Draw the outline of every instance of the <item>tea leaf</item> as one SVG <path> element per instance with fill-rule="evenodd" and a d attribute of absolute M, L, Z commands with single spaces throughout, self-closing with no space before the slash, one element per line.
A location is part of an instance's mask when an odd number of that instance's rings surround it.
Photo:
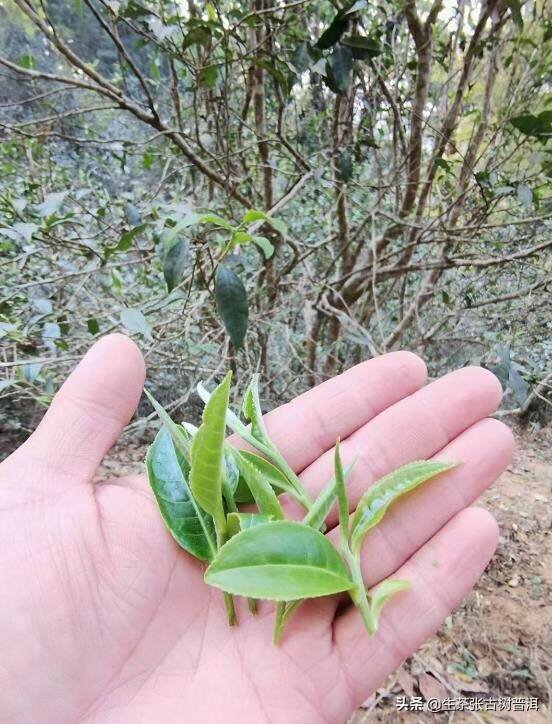
<path fill-rule="evenodd" d="M 223 476 L 229 487 L 232 492 L 235 493 L 238 486 L 240 474 L 234 456 L 234 452 L 230 445 L 227 445 L 224 456 L 224 461 Z"/>
<path fill-rule="evenodd" d="M 381 47 L 378 39 L 356 35 L 353 36 L 345 37 L 341 39 L 341 44 L 350 48 L 354 59 L 358 59 L 363 60 L 367 58 L 371 58 L 381 54 Z"/>
<path fill-rule="evenodd" d="M 400 591 L 409 589 L 411 586 L 410 581 L 394 579 L 387 579 L 378 585 L 372 592 L 370 597 L 371 601 L 371 611 L 376 628 L 378 623 L 380 615 L 384 606 L 394 594 Z"/>
<path fill-rule="evenodd" d="M 236 451 L 234 458 L 241 475 L 245 480 L 261 513 L 270 515 L 277 519 L 283 519 L 283 515 L 279 501 L 273 489 L 258 467 L 238 451 Z"/>
<path fill-rule="evenodd" d="M 245 459 L 255 467 L 258 471 L 267 481 L 277 493 L 286 492 L 293 494 L 293 488 L 284 474 L 273 464 L 264 458 L 252 452 L 240 450 L 238 455 Z"/>
<path fill-rule="evenodd" d="M 190 449 L 190 435 L 186 430 L 175 423 L 164 409 L 153 397 L 145 387 L 144 394 L 146 395 L 163 424 L 169 432 L 176 448 L 187 461 L 189 459 Z"/>
<path fill-rule="evenodd" d="M 331 55 L 328 59 L 326 65 L 326 81 L 331 90 L 344 96 L 347 92 L 350 84 L 353 65 L 353 56 L 350 48 L 346 46 L 338 44 L 334 48 Z"/>
<path fill-rule="evenodd" d="M 243 399 L 242 410 L 244 416 L 251 424 L 251 434 L 260 442 L 269 447 L 275 448 L 267 433 L 262 417 L 262 411 L 259 398 L 258 386 L 259 374 L 254 374 Z"/>
<path fill-rule="evenodd" d="M 226 442 L 223 460 L 222 479 L 222 493 L 228 510 L 232 512 L 237 511 L 235 495 L 239 481 L 240 475 L 230 447 Z"/>
<path fill-rule="evenodd" d="M 320 529 L 328 515 L 334 503 L 336 496 L 336 481 L 334 475 L 322 490 L 305 516 L 302 522 L 316 529 Z M 356 458 L 352 463 L 348 465 L 344 471 L 344 477 L 345 481 L 356 462 Z"/>
<path fill-rule="evenodd" d="M 316 43 L 316 48 L 323 50 L 328 49 L 335 45 L 348 28 L 349 21 L 345 13 L 339 12 L 334 18 L 329 26 L 324 31 Z"/>
<path fill-rule="evenodd" d="M 273 520 L 273 516 L 269 515 L 254 513 L 242 513 L 232 512 L 227 515 L 228 530 L 229 534 L 233 536 L 242 531 Z"/>
<path fill-rule="evenodd" d="M 265 446 L 261 446 L 255 438 L 251 434 L 247 428 L 232 410 L 228 408 L 226 412 L 226 425 L 235 433 L 244 440 L 248 442 L 253 446 L 261 450 L 261 452 L 265 452 Z M 200 381 L 196 388 L 198 395 L 204 403 L 207 403 L 210 399 L 212 395 L 204 386 Z"/>
<path fill-rule="evenodd" d="M 221 548 L 205 574 L 205 582 L 228 592 L 254 598 L 263 598 L 280 601 L 333 594 L 350 589 L 354 585 L 350 578 L 339 554 L 329 541 L 320 533 L 301 523 L 289 521 L 276 521 L 259 525 L 244 531 L 233 537 Z"/>
<path fill-rule="evenodd" d="M 227 220 L 214 213 L 207 212 L 199 215 L 198 222 L 201 223 L 210 223 L 225 229 L 231 232 L 234 228 Z M 216 74 L 216 67 L 215 69 L 214 69 Z"/>
<path fill-rule="evenodd" d="M 242 346 L 247 328 L 248 318 L 248 304 L 246 290 L 238 276 L 232 270 L 219 263 L 215 279 L 215 294 L 218 311 L 227 332 L 235 348 L 238 349 Z"/>
<path fill-rule="evenodd" d="M 262 421 L 262 413 L 258 399 L 258 394 L 254 378 L 245 395 L 244 404 L 246 409 L 245 416 L 251 415 L 255 420 L 255 430 L 257 435 L 253 434 L 253 427 L 250 431 L 231 410 L 227 410 L 226 420 L 229 427 L 244 440 L 248 442 L 266 457 L 283 472 L 293 489 L 290 493 L 306 508 L 310 507 L 311 501 L 300 480 L 280 453 L 267 434 Z M 210 394 L 200 382 L 197 387 L 197 392 L 204 401 L 210 400 Z M 259 438 L 263 437 L 264 441 Z"/>
<path fill-rule="evenodd" d="M 254 374 L 244 397 L 242 408 L 243 415 L 251 424 L 251 434 L 257 442 L 256 447 L 266 454 L 270 461 L 282 471 L 288 481 L 288 491 L 308 509 L 311 502 L 309 497 L 300 480 L 280 453 L 268 434 L 265 427 L 259 398 L 258 385 L 259 375 Z"/>
<path fill-rule="evenodd" d="M 190 554 L 201 560 L 211 560 L 216 552 L 213 523 L 211 518 L 204 515 L 195 502 L 188 489 L 187 478 L 189 471 L 189 464 L 176 450 L 169 431 L 162 426 L 147 452 L 146 461 L 147 476 L 165 524 L 177 543 Z"/>
<path fill-rule="evenodd" d="M 345 480 L 341 460 L 339 438 L 335 444 L 334 463 L 334 477 L 336 482 L 335 486 L 339 512 L 339 524 L 341 545 L 343 550 L 348 550 L 349 526 L 349 506 L 345 486 Z"/>
<path fill-rule="evenodd" d="M 274 252 L 274 248 L 273 244 L 269 240 L 269 239 L 263 236 L 253 236 L 252 241 L 262 250 L 265 260 L 271 258 Z"/>
<path fill-rule="evenodd" d="M 168 292 L 171 292 L 182 280 L 188 263 L 189 253 L 189 245 L 187 239 L 182 239 L 171 246 L 166 253 L 163 268 L 164 276 Z"/>
<path fill-rule="evenodd" d="M 223 508 L 222 494 L 223 456 L 226 422 L 226 411 L 228 404 L 231 376 L 230 371 L 221 383 L 214 391 L 204 409 L 202 419 L 202 423 L 193 439 L 191 449 L 191 460 L 190 487 L 193 495 L 201 507 L 214 518 L 216 524 L 221 530 L 225 528 L 226 521 Z"/>
<path fill-rule="evenodd" d="M 383 517 L 389 506 L 404 494 L 437 475 L 456 466 L 456 462 L 448 463 L 436 461 L 415 461 L 401 467 L 381 479 L 366 491 L 359 502 L 353 518 L 351 537 L 352 550 L 356 553 L 360 550 L 361 543 L 368 530 L 376 525 Z"/>
<path fill-rule="evenodd" d="M 264 212 L 255 209 L 251 209 L 246 211 L 242 218 L 242 224 L 247 225 L 256 221 L 264 221 L 270 225 L 283 236 L 285 236 L 287 232 L 287 225 L 282 220 L 273 218 Z"/>
<path fill-rule="evenodd" d="M 153 341 L 151 326 L 142 312 L 138 309 L 134 309 L 124 308 L 120 314 L 120 321 L 127 331 L 141 334 L 143 336 L 149 341 Z"/>

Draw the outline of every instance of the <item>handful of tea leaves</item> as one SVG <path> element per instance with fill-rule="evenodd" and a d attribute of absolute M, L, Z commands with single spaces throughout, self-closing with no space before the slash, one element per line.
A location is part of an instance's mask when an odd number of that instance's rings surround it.
<path fill-rule="evenodd" d="M 352 466 L 343 471 L 338 440 L 335 447 L 333 477 L 314 501 L 269 436 L 263 422 L 258 390 L 258 375 L 254 376 L 244 395 L 242 412 L 245 423 L 229 409 L 231 372 L 211 394 L 201 384 L 197 391 L 205 403 L 201 427 L 176 424 L 162 407 L 146 392 L 163 424 L 146 456 L 147 474 L 165 524 L 179 545 L 196 558 L 208 562 L 204 582 L 223 591 L 229 623 L 236 623 L 233 595 L 248 597 L 251 612 L 256 610 L 256 598 L 277 601 L 274 640 L 278 644 L 285 623 L 304 599 L 347 591 L 359 610 L 369 635 L 376 631 L 383 606 L 394 593 L 408 587 L 408 581 L 386 579 L 369 594 L 364 585 L 360 565 L 360 549 L 366 533 L 381 521 L 390 505 L 404 494 L 457 464 L 434 461 L 416 461 L 399 468 L 372 485 L 361 498 L 351 517 L 344 479 Z M 325 521 L 336 501 L 339 513 L 340 546 L 338 550 L 323 533 Z M 290 496 L 306 510 L 302 522 L 285 519 L 280 500 L 282 494 Z M 225 439 L 227 427 L 255 449 L 256 453 L 236 449 Z M 257 512 L 244 512 L 239 509 L 242 504 L 255 505 Z"/>

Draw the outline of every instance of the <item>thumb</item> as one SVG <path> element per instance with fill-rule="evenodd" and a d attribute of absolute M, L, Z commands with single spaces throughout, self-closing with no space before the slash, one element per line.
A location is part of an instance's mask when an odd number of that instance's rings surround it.
<path fill-rule="evenodd" d="M 43 483 L 58 489 L 91 480 L 104 455 L 116 441 L 137 407 L 145 377 L 145 365 L 141 354 L 136 345 L 125 335 L 113 334 L 100 339 L 88 352 L 60 389 L 37 429 L 29 439 L 6 461 L 9 465 L 14 464 L 17 471 L 35 469 L 38 475 L 46 472 Z"/>

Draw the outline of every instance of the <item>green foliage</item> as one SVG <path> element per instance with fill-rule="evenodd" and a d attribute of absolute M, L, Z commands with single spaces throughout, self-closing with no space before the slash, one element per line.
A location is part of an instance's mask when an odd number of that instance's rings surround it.
<path fill-rule="evenodd" d="M 224 546 L 206 571 L 205 582 L 237 595 L 281 601 L 302 597 L 312 597 L 323 596 L 347 590 L 353 586 L 344 564 L 336 550 L 325 536 L 304 524 L 290 521 L 277 521 L 259 525 L 239 533 Z"/>
<path fill-rule="evenodd" d="M 211 518 L 204 515 L 191 495 L 188 486 L 189 465 L 186 459 L 176 451 L 170 434 L 165 427 L 162 427 L 148 450 L 146 464 L 148 478 L 165 524 L 179 545 L 190 554 L 201 560 L 211 560 L 215 552 L 214 537 L 214 529 Z"/>
<path fill-rule="evenodd" d="M 530 113 L 517 116 L 511 118 L 510 122 L 514 127 L 525 135 L 534 137 L 544 142 L 548 141 L 552 136 L 552 110 L 547 110 L 535 115 Z"/>
<path fill-rule="evenodd" d="M 123 309 L 120 315 L 121 323 L 128 332 L 141 334 L 147 340 L 152 341 L 151 327 L 143 313 L 138 309 Z"/>
<path fill-rule="evenodd" d="M 251 466 L 258 470 L 259 474 L 270 484 L 275 491 L 279 493 L 284 491 L 293 494 L 293 488 L 284 473 L 275 465 L 257 454 L 246 450 L 241 450 L 237 456 L 242 458 Z"/>
<path fill-rule="evenodd" d="M 337 44 L 334 48 L 326 63 L 326 81 L 331 90 L 341 95 L 345 95 L 349 88 L 353 64 L 353 54 L 351 50 L 347 45 Z"/>
<path fill-rule="evenodd" d="M 228 514 L 228 531 L 231 536 L 235 535 L 240 532 L 264 523 L 272 522 L 273 517 L 270 515 L 255 513 L 241 513 L 233 512 Z"/>
<path fill-rule="evenodd" d="M 378 39 L 357 35 L 341 38 L 341 45 L 348 47 L 351 51 L 353 58 L 359 60 L 365 60 L 369 58 L 373 58 L 381 54 L 381 46 Z"/>
<path fill-rule="evenodd" d="M 436 476 L 456 466 L 455 462 L 447 463 L 436 461 L 415 461 L 399 468 L 380 480 L 365 492 L 358 504 L 352 521 L 351 534 L 351 543 L 353 552 L 357 553 L 367 532 L 373 527 L 379 523 L 390 506 L 403 495 Z"/>
<path fill-rule="evenodd" d="M 182 281 L 184 274 L 187 269 L 189 261 L 189 245 L 187 239 L 182 239 L 172 244 L 166 253 L 163 268 L 164 277 L 166 282 L 169 293 Z"/>
<path fill-rule="evenodd" d="M 244 395 L 242 410 L 251 427 L 250 432 L 229 409 L 230 377 L 229 373 L 211 395 L 203 393 L 206 403 L 200 428 L 187 424 L 182 427 L 175 424 L 159 404 L 148 394 L 164 425 L 147 453 L 146 470 L 164 521 L 176 541 L 190 554 L 211 562 L 205 573 L 205 582 L 224 591 L 230 624 L 235 622 L 232 595 L 248 597 L 250 611 L 255 612 L 257 597 L 277 601 L 273 641 L 279 642 L 286 622 L 304 599 L 349 591 L 352 601 L 358 608 L 369 634 L 376 632 L 382 609 L 391 596 L 408 587 L 408 581 L 385 580 L 369 594 L 365 589 L 360 567 L 360 542 L 366 531 L 380 521 L 386 508 L 403 494 L 430 478 L 451 468 L 449 463 L 417 462 L 403 467 L 374 484 L 363 496 L 350 523 L 349 503 L 338 440 L 335 449 L 333 478 L 314 504 L 267 433 L 261 413 L 257 375 L 253 378 Z M 244 437 L 271 454 L 274 464 L 253 453 L 236 449 L 223 437 L 227 424 L 242 433 Z M 294 497 L 309 510 L 302 522 L 286 520 L 278 497 L 282 492 Z M 320 530 L 336 498 L 339 512 L 340 546 L 339 551 Z M 257 511 L 240 511 L 237 507 L 238 474 L 250 491 Z"/>
<path fill-rule="evenodd" d="M 238 349 L 242 347 L 247 328 L 249 310 L 246 290 L 240 279 L 234 271 L 221 264 L 217 269 L 215 283 L 215 294 L 218 311 L 234 347 Z"/>
<path fill-rule="evenodd" d="M 371 612 L 375 625 L 377 626 L 381 613 L 385 605 L 394 594 L 410 589 L 410 582 L 404 580 L 392 579 L 387 579 L 378 585 L 371 593 Z"/>
<path fill-rule="evenodd" d="M 197 12 L 158 0 L 94 3 L 106 25 L 97 22 L 86 3 L 45 3 L 41 11 L 54 32 L 48 39 L 25 10 L 5 2 L 0 10 L 0 59 L 12 65 L 2 68 L 0 171 L 0 423 L 22 436 L 49 401 L 74 363 L 99 335 L 122 329 L 147 352 L 148 368 L 156 373 L 156 395 L 178 387 L 183 402 L 204 372 L 231 365 L 239 378 L 258 366 L 268 378 L 267 399 L 292 398 L 323 378 L 388 349 L 423 348 L 432 376 L 469 363 L 496 367 L 498 346 L 510 349 L 511 371 L 506 374 L 503 408 L 526 410 L 536 425 L 549 417 L 549 387 L 542 388 L 552 361 L 547 295 L 552 177 L 549 77 L 552 26 L 543 2 L 499 3 L 484 22 L 477 24 L 490 5 L 469 0 L 461 15 L 443 6 L 428 31 L 432 39 L 426 58 L 401 7 L 389 2 L 293 3 L 260 14 L 230 1 L 197 4 Z M 252 499 L 243 477 L 234 495 Z M 422 25 L 430 9 L 415 6 Z M 275 465 L 278 453 L 257 449 Z M 119 48 L 108 30 L 119 33 Z"/>
<path fill-rule="evenodd" d="M 202 424 L 193 439 L 190 455 L 190 487 L 193 495 L 203 510 L 212 516 L 216 524 L 221 530 L 225 530 L 225 515 L 223 510 L 222 489 L 224 437 L 226 426 L 225 415 L 228 404 L 231 378 L 231 373 L 228 373 L 223 381 L 213 393 L 203 412 Z"/>
<path fill-rule="evenodd" d="M 238 453 L 236 453 L 235 458 L 240 474 L 244 480 L 261 514 L 269 515 L 276 519 L 282 519 L 283 515 L 281 507 L 276 494 L 269 479 L 263 473 L 263 468 L 253 463 L 246 457 Z"/>

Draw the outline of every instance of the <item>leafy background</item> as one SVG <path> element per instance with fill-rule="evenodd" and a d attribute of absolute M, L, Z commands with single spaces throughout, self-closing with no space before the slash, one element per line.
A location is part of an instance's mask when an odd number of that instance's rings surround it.
<path fill-rule="evenodd" d="M 237 2 L 70 0 L 61 3 L 4 0 L 0 6 L 0 172 L 0 334 L 3 425 L 30 429 L 39 405 L 46 406 L 72 364 L 98 336 L 119 328 L 133 335 L 145 353 L 154 389 L 163 402 L 185 406 L 198 378 L 215 379 L 230 365 L 243 380 L 256 368 L 263 372 L 270 400 L 286 398 L 362 359 L 399 346 L 417 350 L 429 360 L 431 375 L 475 361 L 497 371 L 507 391 L 505 407 L 525 411 L 538 406 L 545 415 L 550 376 L 550 137 L 552 113 L 548 91 L 552 26 L 544 3 L 383 3 Z"/>

